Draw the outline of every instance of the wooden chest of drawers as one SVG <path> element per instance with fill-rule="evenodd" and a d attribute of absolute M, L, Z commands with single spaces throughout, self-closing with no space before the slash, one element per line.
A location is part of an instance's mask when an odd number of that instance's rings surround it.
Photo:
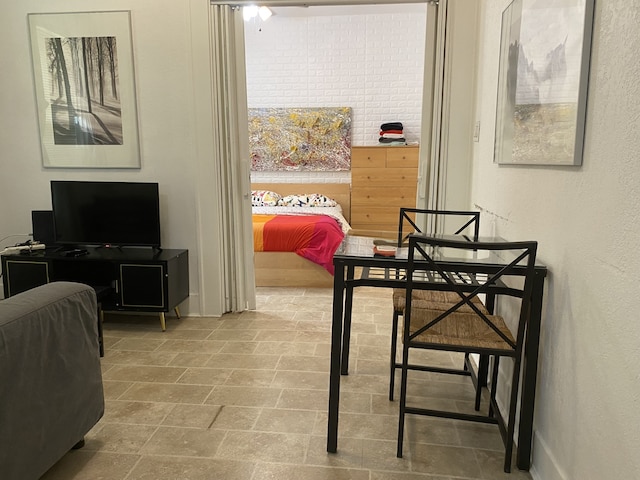
<path fill-rule="evenodd" d="M 351 154 L 352 181 L 351 204 L 351 224 L 354 229 L 361 230 L 384 231 L 397 231 L 399 207 L 415 207 L 417 184 L 419 153 L 419 146 L 375 146 L 373 147 L 352 147 Z"/>

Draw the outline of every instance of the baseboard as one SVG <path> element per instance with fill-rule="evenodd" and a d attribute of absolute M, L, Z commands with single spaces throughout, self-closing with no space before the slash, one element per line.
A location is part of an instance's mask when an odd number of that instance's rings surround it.
<path fill-rule="evenodd" d="M 567 480 L 570 478 L 563 471 L 558 464 L 550 448 L 537 432 L 534 432 L 533 445 L 533 461 L 530 473 L 533 480 Z"/>

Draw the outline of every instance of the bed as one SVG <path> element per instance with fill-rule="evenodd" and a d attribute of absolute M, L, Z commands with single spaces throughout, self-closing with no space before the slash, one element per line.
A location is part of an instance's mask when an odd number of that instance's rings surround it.
<path fill-rule="evenodd" d="M 333 247 L 314 245 L 316 239 L 308 235 L 309 229 L 317 230 L 321 226 L 326 226 L 330 232 L 325 234 L 337 249 L 338 233 L 334 231 L 339 228 L 343 234 L 351 228 L 348 224 L 350 217 L 350 184 L 280 183 L 252 183 L 252 191 L 270 191 L 278 193 L 282 197 L 305 194 L 320 194 L 336 201 L 341 208 L 314 207 L 301 209 L 294 207 L 253 207 L 254 229 L 254 259 L 256 286 L 315 287 L 332 287 L 333 280 L 331 259 L 333 252 L 324 251 L 316 263 L 292 251 L 262 251 L 266 249 L 273 249 L 280 240 L 264 228 L 278 227 L 278 223 L 284 226 L 295 221 L 290 214 L 294 212 L 297 216 L 314 217 L 308 219 L 313 226 L 293 227 L 306 232 L 308 244 L 306 250 L 300 253 L 312 257 L 317 256 L 318 248 L 326 250 Z M 341 210 L 342 221 L 337 219 L 335 212 Z M 289 214 L 287 218 L 277 215 L 277 213 Z M 285 239 L 282 243 L 290 243 Z"/>

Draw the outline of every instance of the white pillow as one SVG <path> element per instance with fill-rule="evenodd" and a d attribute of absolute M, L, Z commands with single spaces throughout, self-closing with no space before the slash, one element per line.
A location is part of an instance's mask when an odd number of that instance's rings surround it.
<path fill-rule="evenodd" d="M 289 195 L 285 196 L 280 199 L 277 204 L 279 206 L 287 206 L 291 207 L 302 206 L 308 206 L 312 207 L 315 206 L 334 207 L 338 205 L 336 201 L 324 195 L 323 194 L 315 194 Z"/>
<path fill-rule="evenodd" d="M 266 190 L 252 190 L 251 195 L 252 206 L 276 206 L 280 200 L 281 196 L 275 192 Z"/>

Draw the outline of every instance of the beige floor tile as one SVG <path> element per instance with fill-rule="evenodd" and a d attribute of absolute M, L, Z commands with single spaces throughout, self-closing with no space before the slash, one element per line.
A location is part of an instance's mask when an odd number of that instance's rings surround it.
<path fill-rule="evenodd" d="M 207 385 L 218 385 L 223 384 L 227 381 L 233 371 L 229 369 L 207 368 L 193 367 L 195 368 L 187 368 L 176 382 L 182 384 Z"/>
<path fill-rule="evenodd" d="M 286 330 L 259 330 L 255 338 L 256 341 L 293 341 L 296 337 L 296 333 L 294 329 Z"/>
<path fill-rule="evenodd" d="M 214 354 L 207 363 L 207 366 L 215 368 L 249 369 L 254 369 L 258 370 L 265 369 L 275 369 L 276 366 L 280 357 L 279 355 L 254 355 L 232 354 Z"/>
<path fill-rule="evenodd" d="M 170 361 L 168 365 L 172 366 L 191 367 L 203 367 L 208 361 L 211 357 L 211 354 L 205 353 L 175 353 L 174 358 Z"/>
<path fill-rule="evenodd" d="M 352 336 L 356 337 L 357 335 L 361 334 L 365 334 L 376 335 L 378 328 L 374 323 L 370 322 L 363 323 L 359 322 L 352 322 Z"/>
<path fill-rule="evenodd" d="M 307 343 L 303 343 L 290 341 L 260 341 L 253 353 L 260 355 L 304 355 L 309 354 L 310 347 Z"/>
<path fill-rule="evenodd" d="M 217 457 L 232 460 L 256 461 L 283 463 L 303 464 L 308 444 L 308 436 L 299 434 L 238 431 L 228 431 L 218 449 Z"/>
<path fill-rule="evenodd" d="M 185 373 L 186 369 L 181 367 L 142 366 L 142 365 L 129 366 L 125 365 L 118 365 L 107 372 L 103 377 L 105 380 L 127 381 L 138 382 L 151 382 L 174 383 Z"/>
<path fill-rule="evenodd" d="M 259 464 L 256 468 L 256 472 L 253 478 L 255 480 L 290 479 L 319 480 L 369 480 L 369 474 L 367 470 L 345 469 L 347 468 L 329 468 L 317 466 L 282 465 L 274 464 Z"/>
<path fill-rule="evenodd" d="M 411 456 L 409 452 L 401 458 L 397 458 L 396 454 L 397 450 L 397 442 L 395 438 L 392 440 L 381 440 L 363 439 L 363 464 L 373 470 L 385 470 L 399 472 L 409 472 L 411 469 Z"/>
<path fill-rule="evenodd" d="M 224 431 L 213 429 L 206 429 L 175 427 L 159 427 L 141 449 L 140 453 L 147 455 L 177 456 L 192 457 L 214 457 L 219 446 L 225 435 Z"/>
<path fill-rule="evenodd" d="M 105 347 L 105 355 L 103 362 L 109 365 L 124 365 L 165 366 L 170 364 L 176 357 L 176 353 L 170 352 L 158 352 L 123 350 L 111 350 Z"/>
<path fill-rule="evenodd" d="M 251 462 L 181 457 L 148 456 L 142 458 L 132 471 L 126 480 L 159 480 L 163 479 L 170 480 L 210 480 L 214 479 L 235 480 L 251 480 L 255 467 Z"/>
<path fill-rule="evenodd" d="M 223 328 L 219 328 L 211 333 L 207 338 L 207 340 L 216 341 L 253 341 L 258 333 L 258 331 L 254 330 L 237 328 L 231 329 Z"/>
<path fill-rule="evenodd" d="M 215 386 L 211 394 L 206 400 L 206 404 L 243 406 L 258 407 L 275 407 L 282 390 L 277 388 L 259 387 L 233 386 L 224 386 Z"/>
<path fill-rule="evenodd" d="M 290 370 L 283 371 L 277 370 L 273 376 L 272 387 L 287 388 L 312 389 L 323 390 L 327 388 L 329 380 L 329 376 L 327 372 L 288 371 Z"/>
<path fill-rule="evenodd" d="M 134 385 L 134 382 L 115 381 L 103 380 L 103 387 L 105 400 L 113 399 L 117 399 L 133 385 Z"/>
<path fill-rule="evenodd" d="M 299 342 L 304 344 L 315 343 L 330 343 L 330 328 L 325 331 L 298 331 L 294 339 L 295 342 Z"/>
<path fill-rule="evenodd" d="M 366 393 L 352 392 L 346 391 L 348 392 L 342 392 L 340 398 L 340 412 L 354 413 L 371 414 L 372 412 L 372 395 Z M 322 413 L 326 413 L 326 408 L 321 409 Z"/>
<path fill-rule="evenodd" d="M 245 369 L 241 370 L 233 370 L 224 383 L 229 386 L 257 386 L 261 387 L 276 386 L 278 385 L 272 385 L 276 372 L 272 370 L 254 370 Z"/>
<path fill-rule="evenodd" d="M 488 425 L 477 423 L 457 421 L 454 424 L 460 439 L 460 445 L 464 446 L 496 451 L 500 452 L 504 452 L 504 447 L 498 425 Z"/>
<path fill-rule="evenodd" d="M 363 467 L 363 439 L 355 438 L 350 438 L 340 439 L 339 446 L 337 453 L 328 453 L 326 448 L 327 444 L 326 435 L 315 435 L 310 438 L 309 446 L 306 458 L 305 463 L 311 465 L 320 465 L 330 467 L 339 467 L 354 468 L 358 469 Z"/>
<path fill-rule="evenodd" d="M 313 411 L 305 410 L 275 409 L 264 408 L 260 414 L 254 427 L 254 430 L 270 432 L 295 433 L 309 433 L 310 426 L 314 424 L 317 413 Z"/>
<path fill-rule="evenodd" d="M 460 446 L 462 445 L 458 432 L 455 427 L 455 421 L 453 420 L 424 416 L 412 415 L 405 415 L 405 436 L 406 440 L 412 443 L 423 443 Z"/>
<path fill-rule="evenodd" d="M 169 384 L 143 383 L 136 383 L 119 397 L 123 400 L 150 401 L 173 403 L 179 403 L 202 404 L 209 395 L 212 390 L 212 386 Z"/>
<path fill-rule="evenodd" d="M 183 317 L 180 319 L 172 319 L 168 325 L 168 331 L 171 332 L 177 330 L 187 329 L 212 330 L 217 329 L 220 323 L 220 317 Z"/>
<path fill-rule="evenodd" d="M 171 406 L 173 407 L 163 420 L 162 425 L 169 426 L 200 428 L 205 429 L 210 428 L 221 411 L 222 407 L 217 405 L 200 405 L 179 404 Z"/>
<path fill-rule="evenodd" d="M 277 368 L 279 370 L 302 371 L 309 371 L 327 373 L 329 366 L 326 358 L 313 356 L 293 356 L 283 355 L 278 363 Z"/>
<path fill-rule="evenodd" d="M 225 344 L 227 342 L 212 340 L 193 340 L 175 339 L 171 338 L 166 340 L 163 344 L 158 347 L 158 351 L 177 353 L 204 353 L 213 354 L 219 352 Z"/>
<path fill-rule="evenodd" d="M 261 408 L 247 407 L 242 407 L 225 405 L 220 407 L 220 410 L 211 426 L 213 428 L 227 430 L 252 430 L 262 410 Z"/>
<path fill-rule="evenodd" d="M 220 353 L 231 353 L 250 354 L 254 353 L 257 348 L 258 342 L 241 341 L 227 341 L 220 351 Z"/>
<path fill-rule="evenodd" d="M 383 440 L 392 440 L 396 439 L 397 433 L 398 420 L 396 416 L 343 413 L 341 411 L 339 421 L 339 436 L 346 438 L 350 437 Z M 322 423 L 325 423 L 325 429 L 313 430 L 317 434 L 326 434 L 326 423 L 322 421 L 318 425 L 322 426 Z"/>
<path fill-rule="evenodd" d="M 290 389 L 284 388 L 277 402 L 277 408 L 300 409 L 305 409 L 317 411 L 326 411 L 328 404 L 328 391 L 297 389 Z"/>
<path fill-rule="evenodd" d="M 473 449 L 469 448 L 417 443 L 419 444 L 405 444 L 406 451 L 410 451 L 412 467 L 412 470 L 416 472 L 458 477 L 480 478 L 481 472 L 480 465 Z"/>
<path fill-rule="evenodd" d="M 105 407 L 105 411 L 103 419 L 103 423 L 126 423 L 131 424 L 158 425 L 162 424 L 167 415 L 173 410 L 174 405 L 165 403 L 124 401 L 116 400 L 107 400 Z"/>
<path fill-rule="evenodd" d="M 455 478 L 442 476 L 417 473 L 401 473 L 385 471 L 372 471 L 371 474 L 370 480 L 456 480 Z"/>
<path fill-rule="evenodd" d="M 39 480 L 124 480 L 128 477 L 129 473 L 140 459 L 140 455 L 90 451 L 83 449 L 79 450 L 73 450 L 68 453 L 47 472 Z"/>
<path fill-rule="evenodd" d="M 153 351 L 157 349 L 163 342 L 164 344 L 165 339 L 139 338 L 122 338 L 119 342 L 108 350 L 110 352 L 114 350 L 121 350 L 144 351 Z"/>
<path fill-rule="evenodd" d="M 158 428 L 157 426 L 110 423 L 105 423 L 99 430 L 90 432 L 85 436 L 87 443 L 83 450 L 99 449 L 100 452 L 109 452 L 135 454 L 139 453 L 140 450 Z"/>

